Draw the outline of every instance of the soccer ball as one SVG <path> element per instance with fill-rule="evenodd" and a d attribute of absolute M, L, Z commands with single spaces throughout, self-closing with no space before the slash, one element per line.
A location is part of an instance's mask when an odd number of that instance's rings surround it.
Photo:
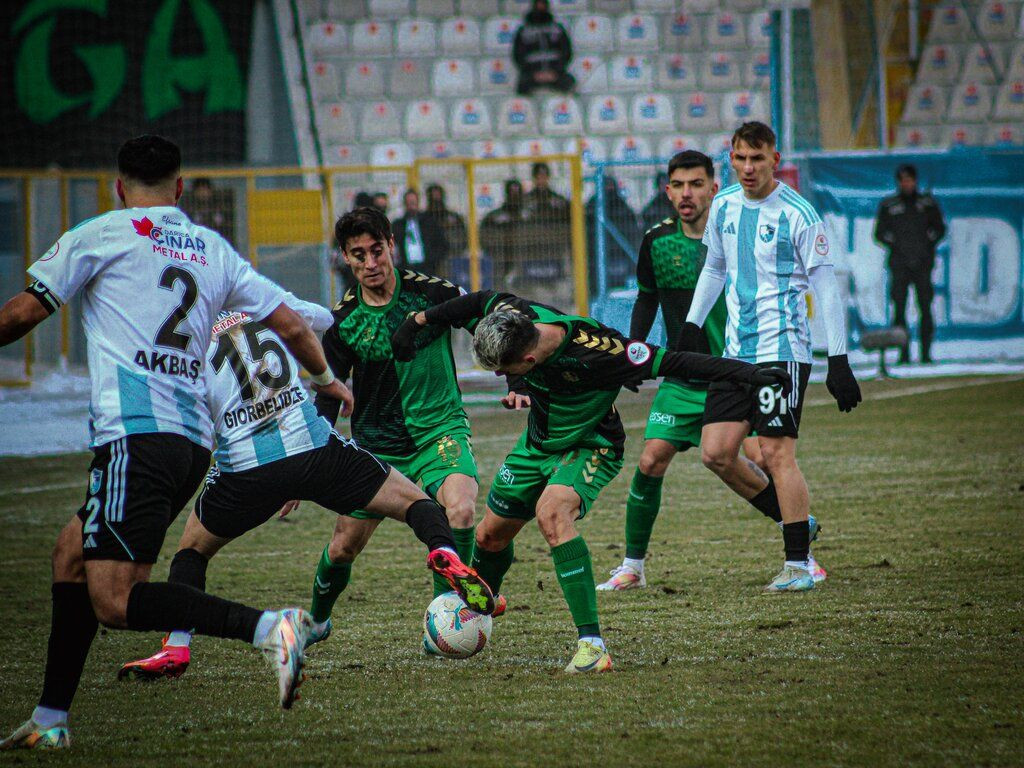
<path fill-rule="evenodd" d="M 490 616 L 480 614 L 469 608 L 456 592 L 452 591 L 436 597 L 427 608 L 424 617 L 423 649 L 426 653 L 452 659 L 464 659 L 473 656 L 484 648 L 491 634 L 492 620 Z"/>

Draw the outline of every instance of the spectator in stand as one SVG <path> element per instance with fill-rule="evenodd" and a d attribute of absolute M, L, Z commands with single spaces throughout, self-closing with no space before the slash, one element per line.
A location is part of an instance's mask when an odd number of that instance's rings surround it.
<path fill-rule="evenodd" d="M 397 261 L 401 266 L 431 275 L 437 275 L 442 261 L 448 257 L 448 243 L 443 230 L 434 218 L 420 211 L 418 191 L 410 188 L 405 193 L 403 199 L 405 210 L 404 215 L 393 223 L 393 230 L 398 256 Z"/>
<path fill-rule="evenodd" d="M 481 221 L 480 231 L 481 247 L 492 261 L 494 274 L 493 281 L 495 290 L 508 287 L 513 276 L 513 272 L 526 256 L 523 245 L 523 234 L 526 224 L 526 214 L 522 184 L 516 179 L 508 179 L 504 185 L 504 201 L 502 205 L 486 214 Z"/>
<path fill-rule="evenodd" d="M 572 47 L 570 38 L 564 27 L 556 21 L 550 11 L 548 0 L 534 0 L 530 11 L 525 15 L 523 24 L 517 29 L 513 43 L 513 59 L 519 71 L 517 91 L 520 95 L 528 95 L 536 88 L 548 87 L 564 93 L 572 90 L 575 85 L 575 79 L 567 70 L 572 57 Z"/>
<path fill-rule="evenodd" d="M 914 286 L 920 320 L 920 350 L 922 363 L 932 363 L 930 348 L 934 326 L 931 308 L 934 292 L 932 281 L 936 247 L 946 231 L 941 210 L 931 194 L 918 192 L 916 167 L 904 163 L 897 170 L 898 193 L 883 200 L 879 208 L 874 233 L 875 240 L 889 249 L 888 265 L 891 275 L 890 293 L 894 304 L 893 324 L 907 330 L 906 307 L 910 285 Z M 909 339 L 908 344 L 901 352 L 899 362 L 904 364 L 910 361 Z"/>
<path fill-rule="evenodd" d="M 609 290 L 626 285 L 635 272 L 634 256 L 638 251 L 643 235 L 639 219 L 619 190 L 618 183 L 613 177 L 606 175 L 603 182 L 604 195 L 605 247 L 607 282 L 605 288 Z M 585 216 L 587 237 L 589 282 L 591 295 L 598 295 L 597 240 L 597 193 L 585 205 Z M 614 227 L 615 233 L 608 230 Z"/>
<path fill-rule="evenodd" d="M 363 207 L 374 207 L 374 199 L 373 195 L 365 191 L 358 191 L 354 197 L 352 209 Z"/>
<path fill-rule="evenodd" d="M 659 172 L 655 181 L 655 193 L 642 210 L 641 215 L 642 225 L 645 232 L 667 218 L 674 218 L 676 213 L 667 195 L 668 175 L 663 172 Z"/>
<path fill-rule="evenodd" d="M 440 184 L 432 183 L 426 189 L 426 215 L 434 219 L 442 230 L 448 243 L 448 252 L 451 257 L 460 257 L 466 255 L 468 238 L 465 220 L 459 213 L 447 208 L 445 190 Z"/>
<path fill-rule="evenodd" d="M 545 162 L 536 162 L 531 166 L 532 190 L 525 195 L 525 204 L 528 216 L 540 222 L 559 223 L 568 222 L 570 213 L 568 200 L 550 188 L 550 167 Z"/>
<path fill-rule="evenodd" d="M 208 227 L 217 231 L 230 243 L 237 248 L 235 240 L 235 211 L 233 189 L 214 189 L 210 178 L 200 177 L 193 181 L 190 189 L 181 198 L 179 206 L 189 217 L 193 223 Z"/>
<path fill-rule="evenodd" d="M 527 260 L 523 262 L 522 278 L 533 283 L 549 283 L 560 279 L 564 274 L 570 258 L 571 239 L 570 228 L 570 211 L 568 199 L 550 189 L 550 168 L 546 163 L 536 162 L 531 167 L 532 189 L 524 198 L 528 225 L 524 234 L 524 245 L 528 253 Z"/>
<path fill-rule="evenodd" d="M 388 214 L 389 201 L 387 193 L 379 191 L 372 194 L 372 206 L 376 208 L 386 215 Z"/>

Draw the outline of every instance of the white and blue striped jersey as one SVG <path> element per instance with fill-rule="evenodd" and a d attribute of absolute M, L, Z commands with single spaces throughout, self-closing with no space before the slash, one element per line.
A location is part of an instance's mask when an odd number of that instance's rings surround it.
<path fill-rule="evenodd" d="M 225 313 L 214 325 L 206 366 L 207 397 L 215 428 L 216 444 L 214 455 L 218 468 L 224 472 L 236 472 L 260 466 L 325 445 L 331 433 L 331 424 L 318 415 L 311 398 L 299 378 L 300 364 L 288 353 L 277 334 L 243 313 Z M 334 323 L 330 310 L 286 294 L 285 303 L 306 319 L 315 332 L 321 333 Z"/>
<path fill-rule="evenodd" d="M 827 236 L 822 220 L 811 204 L 785 183 L 780 182 L 764 200 L 748 200 L 739 184 L 725 188 L 713 199 L 703 240 L 708 249 L 708 263 L 725 263 L 725 291 L 728 316 L 726 328 L 724 356 L 753 363 L 777 361 L 812 363 L 812 354 L 805 295 L 809 287 L 809 270 L 832 263 Z"/>
<path fill-rule="evenodd" d="M 82 292 L 82 319 L 86 338 L 91 387 L 90 418 L 91 446 L 96 447 L 131 434 L 177 433 L 206 448 L 212 448 L 212 425 L 205 397 L 204 362 L 213 323 L 221 309 L 244 312 L 262 320 L 282 303 L 285 291 L 256 273 L 217 232 L 192 223 L 182 211 L 170 205 L 114 211 L 83 222 L 63 235 L 28 271 L 39 295 L 45 296 L 53 309 Z"/>

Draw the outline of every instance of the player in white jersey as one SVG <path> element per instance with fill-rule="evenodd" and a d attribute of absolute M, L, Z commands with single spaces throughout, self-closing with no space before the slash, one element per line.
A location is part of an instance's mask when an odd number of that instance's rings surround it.
<path fill-rule="evenodd" d="M 784 568 L 766 588 L 768 592 L 805 591 L 824 578 L 824 572 L 810 556 L 809 546 L 818 526 L 809 515 L 809 493 L 796 459 L 796 440 L 812 359 L 804 295 L 813 288 L 828 336 L 828 388 L 844 413 L 853 409 L 862 397 L 847 360 L 845 320 L 823 223 L 814 208 L 789 186 L 773 177 L 780 159 L 773 130 L 761 122 L 747 122 L 736 131 L 732 140 L 731 164 L 740 182 L 723 190 L 713 200 L 704 239 L 708 252 L 678 344 L 681 349 L 697 348 L 701 325 L 724 288 L 727 308 L 725 356 L 764 366 L 787 367 L 795 384 L 786 398 L 771 387 L 762 387 L 753 400 L 749 387 L 718 382 L 710 384 L 705 408 L 701 440 L 703 461 L 731 488 L 767 514 L 781 522 L 785 549 Z M 741 442 L 751 429 L 756 430 L 768 476 L 738 456 Z"/>
<path fill-rule="evenodd" d="M 259 275 L 214 231 L 194 225 L 174 206 L 182 191 L 180 150 L 172 143 L 154 135 L 128 140 L 119 150 L 117 191 L 126 209 L 102 215 L 71 229 L 27 271 L 35 283 L 0 308 L 0 347 L 21 337 L 80 292 L 92 389 L 90 408 L 93 458 L 85 503 L 60 534 L 53 555 L 52 622 L 42 696 L 31 718 L 0 744 L 0 748 L 69 746 L 67 715 L 98 624 L 141 631 L 172 630 L 186 625 L 203 634 L 244 640 L 265 651 L 278 671 L 280 704 L 289 708 L 301 679 L 304 643 L 313 623 L 304 610 L 261 611 L 217 598 L 183 585 L 147 581 L 169 524 L 192 496 L 209 467 L 212 425 L 205 398 L 204 359 L 214 317 L 223 309 L 244 312 L 273 328 L 290 352 L 313 374 L 318 390 L 351 403 L 351 393 L 329 371 L 317 337 L 297 314 L 283 304 L 284 291 Z"/>
<path fill-rule="evenodd" d="M 241 313 L 226 314 L 214 326 L 206 365 L 207 395 L 216 435 L 215 467 L 211 469 L 171 562 L 168 580 L 204 590 L 208 563 L 215 554 L 234 539 L 266 522 L 277 512 L 287 514 L 302 500 L 310 500 L 342 516 L 362 509 L 405 522 L 428 548 L 428 565 L 475 610 L 491 614 L 494 603 L 489 587 L 456 555 L 456 545 L 445 510 L 406 477 L 353 442 L 338 435 L 316 409 L 299 378 L 298 367 L 273 332 Z M 146 679 L 181 676 L 190 664 L 190 634 L 184 625 L 166 637 L 159 653 L 124 665 L 118 677 Z M 335 323 L 331 311 L 288 294 L 285 303 L 307 320 L 315 332 L 324 332 Z M 331 633 L 329 620 L 315 624 L 306 645 L 323 640 Z M 333 539 L 343 539 L 344 534 L 336 530 Z"/>

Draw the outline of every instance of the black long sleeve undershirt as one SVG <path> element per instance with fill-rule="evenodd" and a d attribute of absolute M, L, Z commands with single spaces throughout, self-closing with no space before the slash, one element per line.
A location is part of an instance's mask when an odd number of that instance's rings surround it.
<path fill-rule="evenodd" d="M 637 294 L 637 298 L 632 311 L 629 336 L 634 339 L 646 340 L 650 332 L 656 318 L 658 307 L 658 298 L 656 293 L 640 290 Z"/>

